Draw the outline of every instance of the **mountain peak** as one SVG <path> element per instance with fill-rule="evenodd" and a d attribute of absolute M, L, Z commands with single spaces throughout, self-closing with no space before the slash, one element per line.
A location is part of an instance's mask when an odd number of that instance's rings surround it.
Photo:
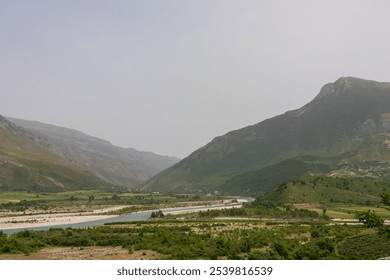
<path fill-rule="evenodd" d="M 347 92 L 352 93 L 360 89 L 365 89 L 376 87 L 384 86 L 388 86 L 388 83 L 381 83 L 371 80 L 367 80 L 354 77 L 341 77 L 334 82 L 326 84 L 322 87 L 320 92 L 315 99 L 322 99 L 326 98 L 339 96 Z"/>
<path fill-rule="evenodd" d="M 358 83 L 375 82 L 376 84 L 376 81 L 375 81 L 364 79 L 359 78 L 350 76 L 345 76 L 347 77 L 341 77 L 335 81 L 335 83 L 342 84 L 348 84 L 350 85 L 354 83 Z"/>

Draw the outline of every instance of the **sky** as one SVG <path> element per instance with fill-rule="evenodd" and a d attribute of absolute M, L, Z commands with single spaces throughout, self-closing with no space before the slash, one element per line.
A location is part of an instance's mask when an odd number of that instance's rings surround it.
<path fill-rule="evenodd" d="M 366 79 L 390 82 L 390 1 L 381 0 L 187 0 L 0 0 L 0 115 L 42 122 L 75 129 L 109 141 L 116 145 L 183 158 L 218 136 L 300 107 L 313 99 L 324 84 L 334 81 L 343 76 L 353 76 Z"/>

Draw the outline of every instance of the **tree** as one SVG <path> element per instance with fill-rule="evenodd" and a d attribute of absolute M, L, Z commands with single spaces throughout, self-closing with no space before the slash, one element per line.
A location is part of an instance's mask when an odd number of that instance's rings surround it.
<path fill-rule="evenodd" d="M 386 205 L 386 206 L 390 206 L 390 193 L 388 192 L 382 192 L 380 195 L 380 196 L 382 199 L 382 203 Z"/>
<path fill-rule="evenodd" d="M 380 194 L 380 195 L 382 199 L 382 203 L 386 205 L 386 206 L 390 206 L 390 193 L 388 192 L 384 192 Z M 390 227 L 388 226 L 382 226 L 381 228 L 381 232 L 387 236 L 389 239 L 390 237 Z M 390 207 L 385 208 L 390 211 Z"/>
<path fill-rule="evenodd" d="M 369 211 L 359 212 L 356 214 L 356 218 L 361 222 L 368 228 L 381 228 L 384 224 L 384 220 L 379 217 L 375 212 L 368 210 Z"/>
<path fill-rule="evenodd" d="M 164 216 L 163 212 L 160 210 L 159 211 L 153 212 L 151 214 L 150 218 L 163 218 Z"/>
<path fill-rule="evenodd" d="M 114 200 L 119 200 L 120 198 L 121 197 L 117 194 L 113 194 L 115 195 L 112 195 L 111 199 Z"/>
<path fill-rule="evenodd" d="M 364 212 L 357 212 L 356 217 L 361 223 L 362 221 L 364 225 L 369 228 L 375 228 L 379 229 L 379 232 L 383 233 L 389 236 L 390 238 L 390 229 L 389 227 L 384 225 L 384 220 L 379 217 L 376 213 L 369 210 Z M 386 206 L 390 206 L 390 193 L 388 192 L 384 192 L 380 194 L 380 195 L 382 203 L 386 205 Z M 390 210 L 390 207 L 385 209 Z"/>

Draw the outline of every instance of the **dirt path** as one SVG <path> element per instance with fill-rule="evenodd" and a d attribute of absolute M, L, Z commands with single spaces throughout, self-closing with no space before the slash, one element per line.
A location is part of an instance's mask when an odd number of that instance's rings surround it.
<path fill-rule="evenodd" d="M 0 254 L 0 260 L 144 260 L 159 259 L 160 255 L 156 252 L 148 250 L 144 250 L 136 251 L 130 254 L 129 254 L 128 250 L 124 249 L 121 247 L 101 247 L 93 246 L 95 247 L 73 248 L 67 247 L 49 248 L 45 248 L 37 252 L 33 253 L 29 255 L 19 254 Z"/>

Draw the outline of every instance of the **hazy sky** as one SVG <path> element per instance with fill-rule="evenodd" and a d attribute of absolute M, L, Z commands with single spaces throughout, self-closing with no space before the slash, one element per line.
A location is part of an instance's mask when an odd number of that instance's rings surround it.
<path fill-rule="evenodd" d="M 39 121 L 76 129 L 109 141 L 116 145 L 180 157 L 184 157 L 210 141 L 215 137 L 302 106 L 313 98 L 324 84 L 343 76 L 353 76 L 380 81 L 390 81 L 390 1 L 384 0 L 326 0 L 322 1 L 228 0 L 125 0 L 54 0 L 0 0 L 0 115 Z"/>

